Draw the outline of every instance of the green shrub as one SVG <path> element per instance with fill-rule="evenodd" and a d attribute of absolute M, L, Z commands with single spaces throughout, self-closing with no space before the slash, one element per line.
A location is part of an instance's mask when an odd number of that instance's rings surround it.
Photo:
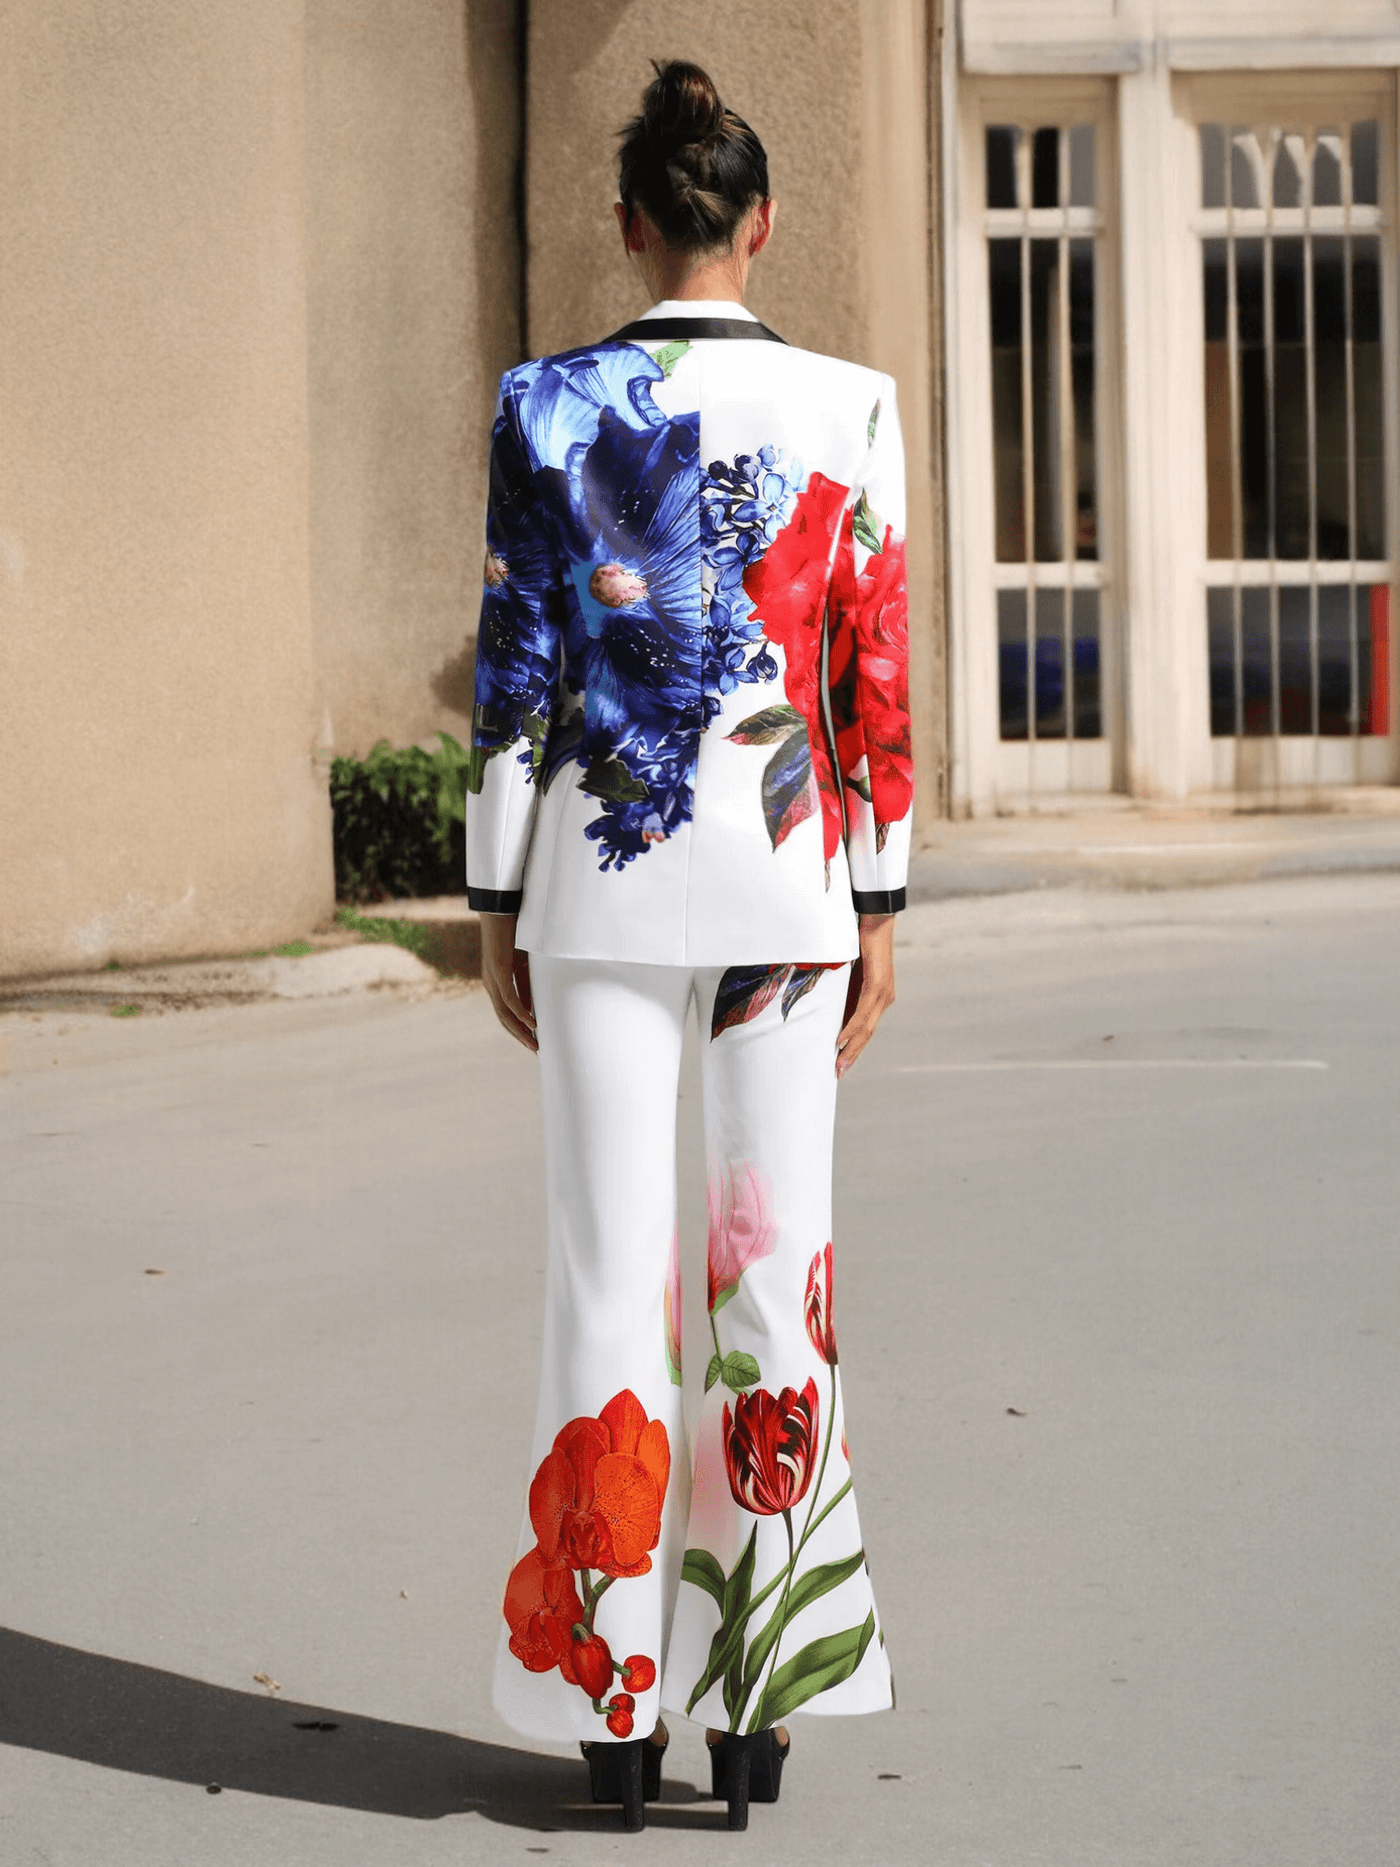
<path fill-rule="evenodd" d="M 389 897 L 410 897 L 462 892 L 464 885 L 464 806 L 469 753 L 449 734 L 438 732 L 439 746 L 434 752 L 418 746 L 395 749 L 382 739 L 362 761 L 341 757 L 332 760 L 330 778 L 337 900 L 361 904 Z"/>

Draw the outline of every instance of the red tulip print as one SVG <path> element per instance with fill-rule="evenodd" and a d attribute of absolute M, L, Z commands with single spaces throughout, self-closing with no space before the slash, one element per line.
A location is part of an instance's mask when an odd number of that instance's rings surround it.
<path fill-rule="evenodd" d="M 573 1573 L 565 1567 L 546 1562 L 537 1547 L 518 1560 L 507 1582 L 503 1612 L 510 1629 L 509 1650 L 530 1672 L 545 1672 L 558 1665 L 567 1683 L 578 1684 L 573 1667 L 573 1627 L 583 1620 L 584 1610 Z"/>
<path fill-rule="evenodd" d="M 723 1409 L 723 1450 L 731 1492 L 739 1506 L 758 1515 L 769 1516 L 788 1511 L 803 1499 L 810 1481 L 817 1446 L 819 1405 L 815 1381 L 809 1377 L 800 1395 L 791 1387 L 784 1387 L 776 1397 L 763 1388 L 736 1397 L 732 1418 L 728 1402 Z"/>
<path fill-rule="evenodd" d="M 575 1569 L 599 1570 L 610 1577 L 638 1576 L 651 1570 L 650 1550 L 657 1544 L 670 1463 L 669 1442 L 663 1422 L 649 1419 L 634 1394 L 624 1388 L 596 1418 L 580 1417 L 567 1423 L 537 1471 L 528 1493 L 530 1518 L 544 1559 Z"/>
<path fill-rule="evenodd" d="M 829 1366 L 837 1366 L 838 1358 L 834 1329 L 833 1306 L 833 1246 L 829 1241 L 823 1250 L 814 1256 L 808 1273 L 805 1301 L 805 1317 L 807 1333 L 815 1349 Z"/>

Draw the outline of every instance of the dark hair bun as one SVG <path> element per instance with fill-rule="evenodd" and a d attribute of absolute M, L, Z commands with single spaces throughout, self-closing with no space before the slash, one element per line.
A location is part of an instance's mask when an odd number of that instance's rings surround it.
<path fill-rule="evenodd" d="M 730 245 L 743 214 L 768 195 L 767 160 L 761 141 L 743 119 L 724 107 L 707 72 L 686 61 L 653 64 L 656 75 L 644 94 L 641 114 L 624 129 L 619 159 L 619 195 L 629 214 L 640 207 L 652 218 L 673 250 L 700 251 Z"/>
<path fill-rule="evenodd" d="M 725 112 L 712 80 L 701 68 L 683 61 L 673 61 L 662 67 L 656 65 L 657 76 L 644 94 L 641 120 L 648 140 L 669 151 L 714 135 L 721 127 Z"/>

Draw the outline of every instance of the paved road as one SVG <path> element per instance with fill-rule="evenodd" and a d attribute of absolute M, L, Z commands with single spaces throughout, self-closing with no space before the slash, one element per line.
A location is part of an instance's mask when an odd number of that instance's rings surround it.
<path fill-rule="evenodd" d="M 1391 1867 L 1397 1856 L 1397 1433 L 1400 1417 L 1395 1213 L 1400 1189 L 1400 880 L 1356 877 L 1134 896 L 1066 892 L 920 906 L 905 916 L 900 1005 L 842 1095 L 838 1216 L 843 1361 L 858 1491 L 901 1696 L 896 1717 L 799 1723 L 784 1799 L 731 1841 L 701 1784 L 700 1733 L 677 1732 L 668 1798 L 638 1841 L 581 1803 L 578 1758 L 531 1756 L 495 1719 L 484 1696 L 527 1453 L 541 1290 L 533 1063 L 494 1030 L 479 990 L 149 1017 L 0 1019 L 0 1619 L 0 1859 L 9 1867 L 375 1867 L 509 1861 L 937 1863 L 943 1867 Z M 684 1108 L 689 1211 L 700 1209 L 693 1080 Z"/>

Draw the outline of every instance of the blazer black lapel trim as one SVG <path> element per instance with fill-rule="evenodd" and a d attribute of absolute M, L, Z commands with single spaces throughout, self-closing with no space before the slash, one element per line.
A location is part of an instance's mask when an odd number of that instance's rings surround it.
<path fill-rule="evenodd" d="M 655 319 L 639 319 L 623 327 L 604 339 L 605 343 L 685 339 L 745 339 L 787 343 L 779 334 L 757 321 L 707 317 L 670 317 Z"/>

